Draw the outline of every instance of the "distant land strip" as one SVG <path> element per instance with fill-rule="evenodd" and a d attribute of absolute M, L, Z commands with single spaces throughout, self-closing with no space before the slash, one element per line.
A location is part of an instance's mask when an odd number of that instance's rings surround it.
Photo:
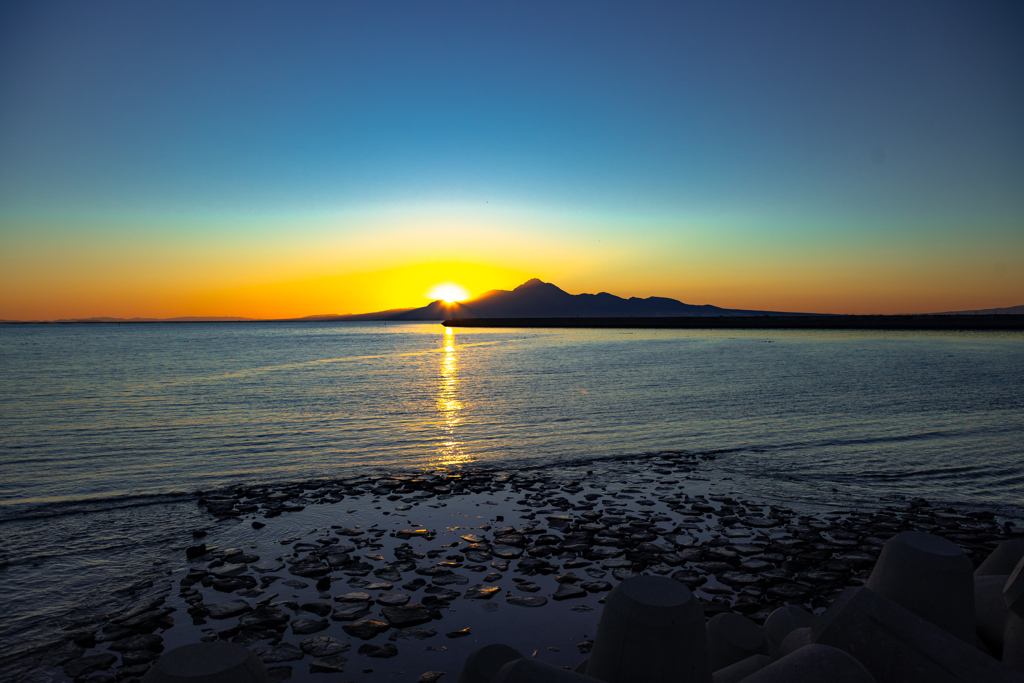
<path fill-rule="evenodd" d="M 1009 331 L 1024 330 L 1024 315 L 861 315 L 763 316 L 640 317 L 514 318 L 457 318 L 445 320 L 443 324 L 448 327 L 543 328 L 626 328 L 649 329 L 812 329 L 835 330 L 933 330 L 960 331 Z"/>

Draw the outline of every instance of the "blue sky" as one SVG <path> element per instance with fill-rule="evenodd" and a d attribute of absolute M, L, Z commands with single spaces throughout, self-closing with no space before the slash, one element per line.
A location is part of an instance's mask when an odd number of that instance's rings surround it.
<path fill-rule="evenodd" d="M 317 313 L 330 299 L 302 299 L 302 283 L 438 262 L 505 270 L 509 281 L 533 273 L 573 291 L 607 290 L 626 295 L 661 295 L 728 306 L 885 312 L 1024 304 L 1024 15 L 1016 3 L 267 3 L 9 3 L 0 8 L 0 238 L 8 243 L 3 317 L 105 314 L 129 280 L 163 304 L 137 312 L 191 314 L 202 298 L 239 314 L 253 306 L 229 291 L 279 285 L 297 297 L 292 314 Z M 828 284 L 821 263 L 835 263 L 847 276 L 832 297 L 805 293 Z M 202 277 L 175 282 L 187 253 L 202 254 Z M 385 303 L 336 291 L 342 312 Z M 67 276 L 67 264 L 85 253 L 113 258 Z M 757 271 L 758 259 L 784 264 L 784 272 Z M 87 298 L 65 307 L 68 289 L 96 294 Z M 420 304 L 416 290 L 394 306 Z M 262 266 L 249 272 L 233 253 Z"/>

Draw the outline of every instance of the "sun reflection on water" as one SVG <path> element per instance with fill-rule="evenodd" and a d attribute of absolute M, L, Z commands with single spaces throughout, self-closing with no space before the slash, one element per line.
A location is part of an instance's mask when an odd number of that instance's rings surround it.
<path fill-rule="evenodd" d="M 462 444 L 458 439 L 457 429 L 461 420 L 460 413 L 462 405 L 458 398 L 458 389 L 457 358 L 453 329 L 446 326 L 444 340 L 444 353 L 441 366 L 441 373 L 436 404 L 440 417 L 441 439 L 439 465 L 448 466 L 468 463 L 472 458 L 463 451 Z"/>

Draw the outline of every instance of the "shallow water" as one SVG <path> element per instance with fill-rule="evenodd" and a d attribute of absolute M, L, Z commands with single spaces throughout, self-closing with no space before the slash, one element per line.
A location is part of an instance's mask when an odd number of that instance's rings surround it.
<path fill-rule="evenodd" d="M 866 505 L 901 497 L 922 497 L 1019 516 L 1024 490 L 1024 335 L 653 330 L 454 330 L 434 324 L 240 324 L 0 325 L 0 532 L 3 538 L 0 596 L 10 608 L 0 631 L 2 657 L 38 617 L 65 618 L 81 605 L 160 567 L 203 519 L 193 503 L 174 494 L 241 482 L 289 481 L 428 467 L 508 467 L 571 463 L 668 451 L 718 454 L 704 466 L 706 477 L 732 481 L 749 495 L 796 504 Z"/>

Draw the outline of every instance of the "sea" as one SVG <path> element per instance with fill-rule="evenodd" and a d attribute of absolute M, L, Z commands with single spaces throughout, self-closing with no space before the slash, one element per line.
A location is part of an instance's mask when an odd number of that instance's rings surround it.
<path fill-rule="evenodd" d="M 438 323 L 240 323 L 0 324 L 0 605 L 0 664 L 33 651 L 91 605 L 105 605 L 145 572 L 174 562 L 191 530 L 207 524 L 194 493 L 235 484 L 279 483 L 425 470 L 516 469 L 655 457 L 668 452 L 699 455 L 703 460 L 702 476 L 728 482 L 751 497 L 799 508 L 858 508 L 917 499 L 995 513 L 1006 519 L 1024 519 L 1024 334 L 1017 332 L 910 332 L 743 330 L 598 330 L 447 328 Z"/>

